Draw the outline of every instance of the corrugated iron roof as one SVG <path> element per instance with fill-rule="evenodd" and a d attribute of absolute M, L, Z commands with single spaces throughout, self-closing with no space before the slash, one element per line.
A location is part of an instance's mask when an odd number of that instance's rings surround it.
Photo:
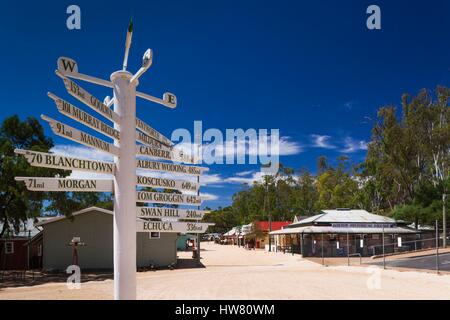
<path fill-rule="evenodd" d="M 368 228 L 360 227 L 362 228 L 346 227 L 317 226 L 303 226 L 305 227 L 287 228 L 271 232 L 270 235 L 296 234 L 301 233 L 310 234 L 314 233 L 339 234 L 345 233 L 354 234 L 379 234 L 383 233 L 383 228 Z M 418 233 L 417 231 L 405 228 L 399 227 L 394 227 L 392 228 L 384 228 L 384 233 L 389 234 L 411 234 Z"/>

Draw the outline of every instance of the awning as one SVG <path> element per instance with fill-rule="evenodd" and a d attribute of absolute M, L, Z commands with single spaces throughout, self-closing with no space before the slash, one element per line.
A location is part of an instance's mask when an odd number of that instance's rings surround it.
<path fill-rule="evenodd" d="M 320 226 L 304 226 L 306 227 L 288 228 L 270 232 L 271 235 L 296 234 L 300 233 L 311 234 L 319 234 L 323 233 L 330 234 L 340 234 L 344 233 L 355 234 L 379 234 L 383 233 L 383 228 L 360 228 L 344 227 Z M 384 228 L 384 234 L 413 234 L 420 233 L 420 231 L 399 227 L 392 228 Z"/>

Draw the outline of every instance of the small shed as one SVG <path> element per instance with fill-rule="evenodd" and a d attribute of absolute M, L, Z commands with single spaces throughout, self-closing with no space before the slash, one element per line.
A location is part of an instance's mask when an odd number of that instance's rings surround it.
<path fill-rule="evenodd" d="M 68 218 L 64 216 L 54 218 L 38 223 L 42 227 L 43 247 L 43 270 L 64 270 L 73 263 L 74 255 L 74 247 L 70 244 L 73 239 L 79 240 L 83 245 L 77 247 L 77 258 L 80 269 L 113 270 L 113 211 L 95 207 L 91 207 L 74 213 Z M 177 262 L 176 233 L 161 233 L 155 238 L 153 233 L 136 232 L 137 242 L 137 267 L 148 267 L 152 265 L 158 267 L 167 266 Z"/>

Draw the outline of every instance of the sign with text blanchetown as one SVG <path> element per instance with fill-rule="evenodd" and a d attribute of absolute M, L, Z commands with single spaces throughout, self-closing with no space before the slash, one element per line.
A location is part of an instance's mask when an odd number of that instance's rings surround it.
<path fill-rule="evenodd" d="M 174 233 L 204 233 L 210 225 L 215 225 L 211 223 L 180 222 L 158 221 L 137 221 L 137 232 L 151 232 Z"/>
<path fill-rule="evenodd" d="M 113 162 L 105 162 L 94 160 L 69 157 L 64 156 L 56 154 L 32 151 L 19 149 L 15 149 L 14 152 L 22 155 L 26 158 L 29 164 L 36 167 L 41 167 L 58 169 L 69 170 L 74 170 L 88 172 L 92 172 L 106 174 L 114 174 L 114 170 L 115 166 Z"/>
<path fill-rule="evenodd" d="M 201 220 L 205 213 L 209 213 L 210 211 L 199 210 L 191 209 L 182 209 L 163 207 L 137 207 L 136 212 L 138 218 L 153 218 L 157 219 L 164 218 L 173 218 L 191 220 Z"/>
<path fill-rule="evenodd" d="M 24 182 L 28 190 L 33 191 L 50 191 L 73 192 L 77 191 L 84 192 L 113 192 L 113 179 L 82 179 L 60 178 L 52 178 L 30 177 L 16 177 L 15 180 Z"/>
<path fill-rule="evenodd" d="M 107 142 L 74 128 L 55 120 L 45 116 L 41 116 L 45 121 L 49 122 L 50 126 L 52 130 L 55 134 L 68 139 L 82 144 L 91 147 L 95 148 L 113 155 L 118 155 L 118 148 L 112 144 Z"/>
<path fill-rule="evenodd" d="M 136 201 L 139 202 L 156 203 L 169 204 L 188 205 L 192 205 L 199 206 L 202 202 L 201 196 L 183 194 L 171 193 L 155 192 L 137 191 L 136 194 Z"/>

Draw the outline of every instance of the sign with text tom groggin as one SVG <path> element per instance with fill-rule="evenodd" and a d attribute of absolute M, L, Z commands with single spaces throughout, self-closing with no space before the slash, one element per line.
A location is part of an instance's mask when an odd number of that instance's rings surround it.
<path fill-rule="evenodd" d="M 42 119 L 48 122 L 53 132 L 57 135 L 113 156 L 114 162 L 92 160 L 29 150 L 15 149 L 16 153 L 24 156 L 31 166 L 79 171 L 111 175 L 110 179 L 77 179 L 54 177 L 16 177 L 16 181 L 23 181 L 28 189 L 34 191 L 89 192 L 113 192 L 114 199 L 114 299 L 136 299 L 136 232 L 204 233 L 211 224 L 199 222 L 207 211 L 198 210 L 202 200 L 199 194 L 199 177 L 207 168 L 187 165 L 182 163 L 194 164 L 194 159 L 180 150 L 166 137 L 136 116 L 136 96 L 173 109 L 177 105 L 176 95 L 166 92 L 161 99 L 137 91 L 138 79 L 152 64 L 152 50 L 148 48 L 143 57 L 142 66 L 134 75 L 126 70 L 129 50 L 133 31 L 131 22 L 127 32 L 123 69 L 112 73 L 109 81 L 79 73 L 77 62 L 70 58 L 60 57 L 57 62 L 57 75 L 62 79 L 69 94 L 107 120 L 101 120 L 50 92 L 47 95 L 53 100 L 59 113 L 113 140 L 108 142 L 44 115 Z M 113 89 L 113 98 L 106 97 L 103 102 L 91 94 L 71 79 L 81 80 Z M 136 169 L 148 172 L 162 172 L 183 174 L 197 177 L 197 182 L 141 175 L 137 175 Z M 136 202 L 158 204 L 154 207 L 136 206 Z M 159 192 L 150 192 L 135 188 L 149 187 Z M 198 207 L 195 209 L 178 209 L 178 205 Z M 145 160 L 147 156 L 161 161 Z M 162 190 L 176 190 L 171 192 L 162 192 Z M 104 121 L 109 121 L 114 124 L 110 125 Z"/>

